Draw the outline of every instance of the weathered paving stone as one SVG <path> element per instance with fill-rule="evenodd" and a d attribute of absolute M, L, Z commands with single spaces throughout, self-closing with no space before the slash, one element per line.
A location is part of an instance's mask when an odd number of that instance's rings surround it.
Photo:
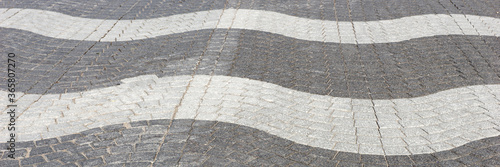
<path fill-rule="evenodd" d="M 99 135 L 98 136 L 99 139 L 102 140 L 109 140 L 117 138 L 121 136 L 121 134 L 117 132 L 112 132 L 110 133 L 106 133 Z"/>
<path fill-rule="evenodd" d="M 392 156 L 361 154 L 329 150 L 298 144 L 252 128 L 234 124 L 214 121 L 203 121 L 197 120 L 192 129 L 209 125 L 210 129 L 215 132 L 211 135 L 190 136 L 189 132 L 173 133 L 176 135 L 166 135 L 164 143 L 145 143 L 137 140 L 127 145 L 107 145 L 100 148 L 90 146 L 101 141 L 90 141 L 90 143 L 77 144 L 69 142 L 57 143 L 47 142 L 46 146 L 33 146 L 25 148 L 31 150 L 30 155 L 13 160 L 3 156 L 0 161 L 1 166 L 35 165 L 40 166 L 48 166 L 52 165 L 61 166 L 65 165 L 96 166 L 151 165 L 155 166 L 170 165 L 213 165 L 217 166 L 224 165 L 249 166 L 270 165 L 309 166 L 427 166 L 460 166 L 469 165 L 480 166 L 497 165 L 500 154 L 497 148 L 500 143 L 496 142 L 499 136 L 473 141 L 465 145 L 446 151 L 429 154 L 405 155 L 396 155 Z M 121 133 L 133 128 L 142 128 L 146 129 L 152 126 L 170 126 L 166 125 L 152 125 L 149 121 L 139 126 L 122 128 L 111 131 L 105 131 L 100 134 L 108 134 Z M 148 135 L 146 131 L 139 131 L 137 135 L 119 136 L 109 140 L 116 141 L 126 137 L 132 137 L 139 138 L 144 135 Z M 177 125 L 170 128 L 190 126 L 193 120 L 179 120 Z M 226 136 L 223 142 L 218 142 L 214 139 Z M 184 141 L 178 142 L 179 135 Z M 163 132 L 168 134 L 166 127 Z M 216 133 L 223 130 L 225 133 Z M 85 136 L 80 136 L 76 141 Z M 243 146 L 249 146 L 248 150 Z M 260 144 L 269 145 L 264 147 Z M 263 140 L 271 143 L 262 142 Z"/>
<path fill-rule="evenodd" d="M 64 163 L 69 165 L 74 163 L 78 161 L 81 161 L 86 159 L 82 154 L 78 153 L 76 154 L 75 154 L 61 158 L 60 161 Z"/>
<path fill-rule="evenodd" d="M 70 154 L 70 153 L 62 151 L 58 151 L 50 154 L 45 154 L 45 157 L 50 161 L 51 161 L 62 158 L 62 157 L 66 157 L 72 154 Z"/>
<path fill-rule="evenodd" d="M 39 165 L 36 166 L 45 167 L 52 167 L 57 166 L 61 166 L 63 165 L 59 162 L 55 161 L 50 161 L 52 162 L 43 163 Z"/>
<path fill-rule="evenodd" d="M 97 158 L 95 159 L 91 159 L 83 161 L 79 164 L 82 166 L 96 166 L 104 164 L 103 159 L 101 158 Z"/>
<path fill-rule="evenodd" d="M 81 135 L 79 134 L 71 134 L 73 135 L 68 135 L 59 137 L 60 141 L 63 142 L 64 142 L 75 139 L 79 137 L 81 137 Z"/>
<path fill-rule="evenodd" d="M 107 155 L 108 153 L 107 148 L 101 148 L 103 149 L 98 149 L 86 152 L 85 151 L 85 156 L 88 158 L 94 157 L 98 157 L 103 155 Z"/>
<path fill-rule="evenodd" d="M 37 146 L 44 146 L 46 145 L 59 143 L 59 141 L 57 139 L 53 138 L 51 139 L 40 140 L 35 142 Z"/>

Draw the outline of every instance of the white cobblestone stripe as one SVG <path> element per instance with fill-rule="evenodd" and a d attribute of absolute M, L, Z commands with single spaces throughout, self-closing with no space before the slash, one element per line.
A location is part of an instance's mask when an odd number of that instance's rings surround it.
<path fill-rule="evenodd" d="M 335 97 L 318 95 L 301 92 L 265 82 L 235 77 L 202 75 L 166 77 L 159 78 L 154 75 L 145 75 L 122 80 L 121 85 L 77 93 L 38 95 L 40 94 L 17 94 L 18 113 L 16 124 L 18 141 L 27 141 L 51 138 L 80 132 L 92 128 L 141 120 L 164 119 L 182 119 L 213 120 L 249 126 L 298 143 L 332 150 L 364 154 L 387 155 L 403 155 L 431 153 L 453 149 L 469 142 L 500 135 L 500 85 L 478 85 L 452 89 L 425 96 L 413 98 L 385 100 L 367 100 Z M 7 131 L 4 124 L 0 132 L 1 140 L 6 141 Z M 0 91 L 0 101 L 5 104 L 7 91 Z M 5 107 L 0 114 L 0 120 L 8 120 Z"/>
<path fill-rule="evenodd" d="M 354 44 L 384 43 L 395 42 L 418 38 L 441 35 L 467 35 L 500 36 L 500 19 L 491 17 L 471 15 L 453 14 L 433 14 L 419 15 L 388 20 L 362 22 L 356 21 L 352 22 L 319 20 L 297 17 L 269 11 L 258 10 L 240 9 L 210 10 L 150 19 L 126 20 L 110 20 L 75 17 L 55 12 L 35 9 L 12 9 L 0 8 L 0 27 L 19 29 L 54 38 L 77 40 L 110 42 L 115 41 L 126 41 L 144 39 L 165 35 L 207 29 L 223 28 L 256 30 L 273 33 L 304 40 Z"/>

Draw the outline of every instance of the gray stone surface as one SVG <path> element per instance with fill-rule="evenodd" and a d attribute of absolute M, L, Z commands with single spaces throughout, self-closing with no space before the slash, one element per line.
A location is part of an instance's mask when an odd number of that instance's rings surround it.
<path fill-rule="evenodd" d="M 499 85 L 479 85 L 457 88 L 421 97 L 386 100 L 374 100 L 343 98 L 312 94 L 293 90 L 269 83 L 237 77 L 201 75 L 168 77 L 157 78 L 154 74 L 124 79 L 120 85 L 78 93 L 52 94 L 43 95 L 33 94 L 25 94 L 17 101 L 24 101 L 32 107 L 19 106 L 18 110 L 24 113 L 17 119 L 18 133 L 17 141 L 37 140 L 68 135 L 79 132 L 83 134 L 97 134 L 103 131 L 111 133 L 81 138 L 75 141 L 81 144 L 98 141 L 94 146 L 99 147 L 115 143 L 110 141 L 122 135 L 115 131 L 123 129 L 123 126 L 110 126 L 102 129 L 98 127 L 137 120 L 162 119 L 190 119 L 219 121 L 248 126 L 298 143 L 320 148 L 364 154 L 389 155 L 404 155 L 430 153 L 452 149 L 468 142 L 499 135 L 497 119 L 499 118 Z M 155 143 L 161 141 L 162 127 L 146 129 L 147 135 L 140 136 L 144 142 Z M 125 138 L 118 140 L 119 143 L 129 143 L 135 141 L 133 135 L 144 130 L 134 128 L 124 132 Z M 185 93 L 181 96 L 175 95 L 178 85 L 184 85 Z M 174 132 L 186 132 L 190 130 L 188 125 L 175 128 Z M 178 104 L 164 103 L 165 98 L 170 99 L 177 98 Z M 169 122 L 160 120 L 152 123 L 161 125 Z M 0 91 L 0 100 L 8 93 Z M 9 140 L 5 134 L 1 140 Z M 158 97 L 151 98 L 153 92 Z M 4 119 L 8 119 L 8 115 L 2 115 Z M 63 139 L 70 140 L 75 135 Z M 148 117 L 136 116 L 139 113 Z M 63 101 L 75 101 L 68 104 Z M 140 101 L 126 100 L 132 98 Z M 385 108 L 374 108 L 381 105 Z M 131 106 L 125 108 L 119 106 Z"/>
<path fill-rule="evenodd" d="M 354 21 L 384 20 L 408 16 L 426 14 L 468 14 L 481 15 L 500 18 L 497 10 L 500 6 L 500 2 L 492 0 L 460 1 L 459 0 L 447 1 L 422 0 L 418 1 L 402 0 L 391 0 L 382 2 L 376 1 L 343 0 L 333 1 L 309 1 L 305 2 L 298 0 L 289 0 L 285 1 L 275 0 L 270 1 L 266 0 L 256 0 L 252 1 L 238 0 L 232 0 L 228 1 L 220 0 L 192 1 L 163 1 L 159 0 L 145 1 L 136 0 L 132 1 L 100 0 L 92 0 L 83 2 L 76 0 L 71 0 L 60 2 L 54 0 L 40 1 L 33 2 L 28 0 L 8 0 L 0 2 L 0 6 L 4 8 L 22 8 L 41 9 L 54 11 L 70 15 L 82 17 L 108 19 L 143 19 L 161 17 L 185 13 L 217 9 L 232 8 L 243 9 L 266 10 L 300 17 L 325 20 Z"/>
<path fill-rule="evenodd" d="M 46 146 L 37 146 L 33 145 L 25 147 L 32 153 L 16 155 L 16 161 L 5 157 L 0 159 L 0 165 L 5 166 L 17 166 L 21 165 L 50 166 L 74 165 L 85 166 L 118 165 L 125 164 L 133 166 L 151 165 L 156 166 L 172 165 L 217 166 L 229 165 L 242 166 L 270 166 L 274 165 L 307 166 L 405 166 L 492 166 L 498 165 L 500 137 L 498 136 L 471 142 L 463 146 L 446 151 L 429 154 L 387 156 L 350 153 L 329 150 L 298 144 L 252 128 L 235 124 L 213 121 L 187 120 L 153 120 L 101 127 L 102 131 L 96 131 L 96 133 L 79 133 L 80 137 L 67 141 L 61 142 L 61 137 L 48 139 L 56 142 L 52 142 Z M 94 147 L 96 143 L 104 141 L 100 139 L 84 144 L 79 144 L 78 140 L 82 138 L 105 136 L 112 136 L 116 133 L 123 134 L 111 140 L 117 143 L 117 145 L 106 145 L 102 147 Z M 146 129 L 164 129 L 156 132 L 161 136 L 165 136 L 165 140 L 159 141 L 153 143 L 145 136 L 150 135 Z M 141 129 L 144 130 L 128 137 L 137 138 L 131 144 L 122 144 L 117 141 L 126 138 L 125 134 L 131 129 Z M 56 149 L 54 153 L 35 151 L 41 153 L 36 155 L 32 154 L 34 150 L 44 150 L 48 147 Z M 190 131 L 178 130 L 188 126 Z M 86 149 L 80 149 L 88 145 L 94 145 Z M 158 122 L 168 122 L 168 124 L 158 124 Z M 138 125 L 130 128 L 128 124 Z M 115 129 L 110 131 L 104 129 Z"/>
<path fill-rule="evenodd" d="M 159 38 L 128 42 L 83 42 L 54 39 L 12 29 L 0 29 L 11 37 L 0 42 L 6 52 L 16 51 L 19 63 L 18 74 L 20 83 L 17 90 L 28 93 L 59 93 L 91 90 L 120 84 L 120 79 L 149 74 L 160 76 L 168 76 L 200 74 L 234 76 L 269 82 L 288 88 L 310 93 L 340 97 L 383 99 L 417 97 L 448 89 L 479 84 L 500 84 L 500 66 L 498 37 L 452 36 L 440 36 L 416 39 L 398 43 L 363 45 L 343 45 L 304 41 L 263 32 L 244 30 L 214 31 L 209 30 L 171 35 Z M 210 51 L 219 39 L 223 39 L 223 46 Z M 6 85 L 1 85 L 4 90 Z"/>
<path fill-rule="evenodd" d="M 389 0 L 383 1 L 337 0 L 331 1 L 269 0 L 140 1 L 92 0 L 88 1 L 20 0 L 5 0 L 0 2 L 0 54 L 16 52 L 16 72 L 18 105 L 16 159 L 7 158 L 6 143 L 0 143 L 0 166 L 251 166 L 500 166 L 500 84 L 499 0 L 465 0 Z M 0 108 L 0 140 L 9 136 L 3 120 L 9 120 L 4 108 Z M 5 84 L 0 84 L 0 106 L 5 106 L 7 94 Z M 0 56 L 0 61 L 7 62 L 7 56 Z M 5 66 L 0 72 L 6 74 Z"/>

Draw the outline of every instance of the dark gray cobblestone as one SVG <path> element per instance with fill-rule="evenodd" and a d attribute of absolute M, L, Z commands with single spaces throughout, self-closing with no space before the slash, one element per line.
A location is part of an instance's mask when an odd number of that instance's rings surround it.
<path fill-rule="evenodd" d="M 53 0 L 38 0 L 34 2 L 29 0 L 5 0 L 0 3 L 0 8 L 24 8 L 48 10 L 62 13 L 74 16 L 90 18 L 111 19 L 143 19 L 154 18 L 201 11 L 230 8 L 261 10 L 272 11 L 299 17 L 315 19 L 346 21 L 358 21 L 383 20 L 423 14 L 470 14 L 494 17 L 500 17 L 498 10 L 500 7 L 500 2 L 495 0 L 483 0 L 467 1 L 457 0 L 447 1 L 425 0 L 414 1 L 408 0 L 387 0 L 382 2 L 378 1 L 343 0 L 329 1 L 319 0 L 306 2 L 298 0 L 255 0 L 251 1 L 243 0 L 228 0 L 178 1 L 167 1 L 157 0 L 147 1 L 133 0 L 129 1 L 107 0 L 91 0 L 87 1 L 69 0 L 61 2 Z"/>
<path fill-rule="evenodd" d="M 30 154 L 21 154 L 17 152 L 15 161 L 4 156 L 0 160 L 0 166 L 4 167 L 11 166 L 105 166 L 167 166 L 171 165 L 190 166 L 320 166 L 498 166 L 500 154 L 500 136 L 493 137 L 475 141 L 451 150 L 428 154 L 391 156 L 370 155 L 333 151 L 298 144 L 249 127 L 228 123 L 214 121 L 176 120 L 170 123 L 170 120 L 151 120 L 151 121 L 129 123 L 136 125 L 134 129 L 144 129 L 135 136 L 127 136 L 138 138 L 132 144 L 119 144 L 117 141 L 126 136 L 121 135 L 110 140 L 115 141 L 115 145 L 107 145 L 101 148 L 93 147 L 94 144 L 101 141 L 97 136 L 107 135 L 117 133 L 121 134 L 131 128 L 122 124 L 107 126 L 100 129 L 115 129 L 111 131 L 100 131 L 90 134 L 86 133 L 77 138 L 61 143 L 61 137 L 41 141 L 54 141 L 44 146 L 37 146 L 33 145 L 25 147 Z M 154 127 L 165 127 L 161 133 L 166 134 L 165 140 L 154 143 L 144 142 L 141 136 L 148 135 L 146 130 Z M 98 141 L 92 141 L 88 144 L 77 144 L 77 140 L 93 135 Z M 172 133 L 168 132 L 167 132 L 188 126 L 191 130 Z M 52 148 L 56 152 L 36 150 L 49 150 L 46 148 Z M 192 133 L 196 131 L 210 131 L 206 133 Z M 158 125 L 158 122 L 166 122 L 170 124 Z"/>
<path fill-rule="evenodd" d="M 210 29 L 136 41 L 122 42 L 82 42 L 49 38 L 18 30 L 1 28 L 0 32 L 9 36 L 0 42 L 3 51 L 14 51 L 17 55 L 19 82 L 23 83 L 16 87 L 16 91 L 30 93 L 58 93 L 84 91 L 120 84 L 121 79 L 148 74 L 155 74 L 160 77 L 165 76 L 190 75 L 194 74 L 201 75 L 222 75 L 240 77 L 269 82 L 288 88 L 310 93 L 339 97 L 383 99 L 416 97 L 431 94 L 440 91 L 459 87 L 483 84 L 500 84 L 500 45 L 498 37 L 465 36 L 439 36 L 413 39 L 408 41 L 393 43 L 361 45 L 328 43 L 305 41 L 269 33 L 247 30 L 216 30 L 213 34 Z M 209 39 L 222 38 L 225 33 L 227 37 L 221 42 L 226 44 L 221 48 L 215 48 L 208 44 Z M 38 45 L 33 45 L 33 40 L 38 41 Z M 6 85 L 0 85 L 5 91 Z"/>

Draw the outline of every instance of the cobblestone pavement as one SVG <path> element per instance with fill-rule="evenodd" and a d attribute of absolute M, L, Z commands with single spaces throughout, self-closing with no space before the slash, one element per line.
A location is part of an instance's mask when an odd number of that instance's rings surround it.
<path fill-rule="evenodd" d="M 359 0 L 264 1 L 212 0 L 195 1 L 127 0 L 51 1 L 6 0 L 0 2 L 0 29 L 1 79 L 7 82 L 8 53 L 16 53 L 16 159 L 9 158 L 8 143 L 1 143 L 0 166 L 280 166 L 500 166 L 500 1 L 492 0 L 465 1 L 461 0 L 391 0 L 381 1 Z M 9 141 L 8 86 L 0 83 L 0 142 Z"/>

